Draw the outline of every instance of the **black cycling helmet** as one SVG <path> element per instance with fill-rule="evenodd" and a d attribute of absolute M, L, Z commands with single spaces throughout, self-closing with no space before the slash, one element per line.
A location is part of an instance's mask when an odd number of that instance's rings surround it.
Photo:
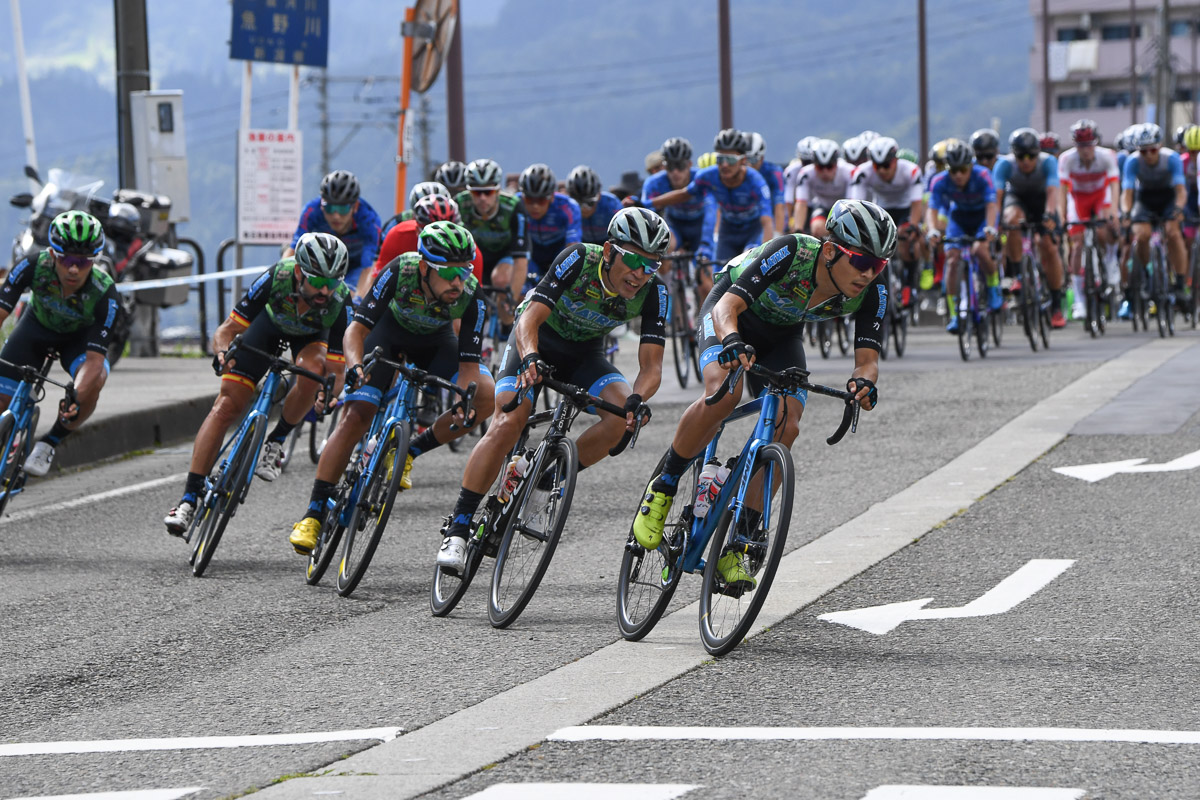
<path fill-rule="evenodd" d="M 345 170 L 336 170 L 324 176 L 320 188 L 320 196 L 324 202 L 332 204 L 352 204 L 360 198 L 360 185 L 353 173 Z"/>
<path fill-rule="evenodd" d="M 664 160 L 670 162 L 677 162 L 688 161 L 692 159 L 693 153 L 692 147 L 690 143 L 687 139 L 679 137 L 671 137 L 664 142 L 660 149 Z"/>
<path fill-rule="evenodd" d="M 537 163 L 529 166 L 523 170 L 519 178 L 519 188 L 525 197 L 541 198 L 553 196 L 557 186 L 557 181 L 552 171 L 548 165 L 541 163 Z"/>
<path fill-rule="evenodd" d="M 950 139 L 946 141 L 944 153 L 944 159 L 947 167 L 950 168 L 969 166 L 974 162 L 974 153 L 966 143 L 957 139 Z"/>
<path fill-rule="evenodd" d="M 988 128 L 978 130 L 973 133 L 970 139 L 970 144 L 972 149 L 976 155 L 993 155 L 997 153 L 999 148 L 1000 142 L 998 132 L 993 129 Z"/>
<path fill-rule="evenodd" d="M 737 129 L 730 128 L 721 130 L 714 139 L 713 149 L 716 151 L 732 151 L 741 154 L 746 154 L 748 142 L 745 134 Z"/>
<path fill-rule="evenodd" d="M 1014 130 L 1009 138 L 1009 146 L 1013 156 L 1018 156 L 1030 154 L 1037 154 L 1041 151 L 1040 138 L 1037 132 L 1031 128 L 1026 127 Z"/>
<path fill-rule="evenodd" d="M 567 192 L 569 196 L 577 201 L 590 200 L 599 196 L 602 191 L 602 183 L 598 174 L 592 169 L 585 165 L 578 165 L 570 172 L 567 181 Z"/>

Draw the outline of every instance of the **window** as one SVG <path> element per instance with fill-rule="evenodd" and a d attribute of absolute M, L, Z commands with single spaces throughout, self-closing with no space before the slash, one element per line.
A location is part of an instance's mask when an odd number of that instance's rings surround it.
<path fill-rule="evenodd" d="M 1190 36 L 1192 33 L 1192 23 L 1185 21 L 1172 21 L 1169 26 L 1170 34 L 1172 36 Z"/>
<path fill-rule="evenodd" d="M 1130 106 L 1130 94 L 1129 90 L 1106 90 L 1101 93 L 1097 103 L 1097 107 L 1102 108 L 1122 108 Z M 1139 105 L 1144 102 L 1143 93 L 1140 89 L 1138 92 L 1138 101 Z"/>
<path fill-rule="evenodd" d="M 1061 28 L 1057 30 L 1057 42 L 1067 42 L 1085 40 L 1089 38 L 1089 31 L 1084 28 Z"/>
<path fill-rule="evenodd" d="M 1101 27 L 1101 39 L 1106 41 L 1121 40 L 1128 40 L 1130 27 L 1128 23 L 1116 24 L 1105 25 Z M 1139 23 L 1135 29 L 1135 38 L 1142 38 L 1142 27 Z"/>
<path fill-rule="evenodd" d="M 1089 108 L 1089 98 L 1087 94 L 1066 94 L 1057 96 L 1057 107 L 1059 111 L 1078 110 Z"/>
<path fill-rule="evenodd" d="M 1193 92 L 1191 88 L 1185 87 L 1176 87 L 1173 99 L 1174 102 L 1191 102 L 1193 99 Z"/>

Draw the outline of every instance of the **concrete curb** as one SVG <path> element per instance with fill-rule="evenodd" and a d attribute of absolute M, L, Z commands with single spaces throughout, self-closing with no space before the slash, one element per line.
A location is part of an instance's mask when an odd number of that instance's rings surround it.
<path fill-rule="evenodd" d="M 215 392 L 210 395 L 173 402 L 152 408 L 147 408 L 88 421 L 82 428 L 64 441 L 56 451 L 55 469 L 69 468 L 123 455 L 130 452 L 191 440 L 210 411 L 217 396 Z"/>

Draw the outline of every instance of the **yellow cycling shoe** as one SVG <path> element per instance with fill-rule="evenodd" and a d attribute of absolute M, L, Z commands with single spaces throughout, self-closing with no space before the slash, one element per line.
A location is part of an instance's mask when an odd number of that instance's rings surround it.
<path fill-rule="evenodd" d="M 653 479 L 648 486 L 632 527 L 635 538 L 639 544 L 648 550 L 655 550 L 661 542 L 663 534 L 666 516 L 672 506 L 674 498 L 664 493 L 653 491 Z"/>
<path fill-rule="evenodd" d="M 399 489 L 406 490 L 412 488 L 411 473 L 414 461 L 414 457 L 410 454 L 407 454 L 403 470 L 399 484 Z M 388 479 L 390 480 L 391 476 L 392 464 L 389 462 Z"/>
<path fill-rule="evenodd" d="M 717 569 L 725 584 L 725 589 L 720 593 L 734 597 L 739 597 L 745 592 L 754 589 L 756 585 L 756 580 L 746 568 L 746 560 L 743 553 L 728 552 L 717 561 Z"/>
<path fill-rule="evenodd" d="M 934 271 L 931 269 L 924 269 L 920 271 L 919 282 L 919 286 L 920 290 L 925 291 L 932 289 L 934 282 Z"/>
<path fill-rule="evenodd" d="M 313 517 L 307 517 L 294 524 L 289 540 L 296 553 L 308 556 L 317 544 L 321 528 L 321 520 Z"/>

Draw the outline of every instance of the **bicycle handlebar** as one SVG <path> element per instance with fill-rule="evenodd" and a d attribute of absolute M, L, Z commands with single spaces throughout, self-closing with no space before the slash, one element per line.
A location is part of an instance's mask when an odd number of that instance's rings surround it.
<path fill-rule="evenodd" d="M 843 400 L 845 405 L 842 419 L 836 431 L 825 440 L 831 446 L 841 441 L 847 431 L 856 432 L 860 407 L 855 398 L 855 393 L 812 383 L 808 380 L 809 372 L 798 367 L 790 367 L 777 372 L 756 363 L 750 366 L 749 373 L 763 379 L 770 387 L 786 393 L 799 389 Z M 740 366 L 728 375 L 714 394 L 705 398 L 706 405 L 714 405 L 730 392 L 747 370 Z"/>
<path fill-rule="evenodd" d="M 226 361 L 239 350 L 243 350 L 247 352 L 267 358 L 271 363 L 271 368 L 279 367 L 280 371 L 287 372 L 306 377 L 321 385 L 326 398 L 331 398 L 335 379 L 335 375 L 319 375 L 284 359 L 279 354 L 267 352 L 246 344 L 242 340 L 243 334 L 237 334 L 225 352 Z M 329 414 L 333 407 L 328 402 L 322 416 Z"/>
<path fill-rule="evenodd" d="M 591 407 L 608 412 L 623 419 L 627 412 L 624 408 L 608 402 L 598 397 L 592 396 L 586 389 L 552 378 L 553 367 L 540 360 L 536 364 L 543 385 L 559 393 L 581 409 Z M 633 431 L 626 430 L 621 439 L 609 452 L 609 456 L 617 456 L 627 448 L 633 447 L 643 425 L 643 417 L 648 421 L 650 414 L 649 406 L 643 402 L 634 410 L 635 426 Z M 500 409 L 505 413 L 510 413 L 516 409 L 522 400 L 523 392 L 518 390 L 512 400 Z"/>
<path fill-rule="evenodd" d="M 470 382 L 468 387 L 464 388 L 429 372 L 384 357 L 382 347 L 376 347 L 363 361 L 364 382 L 376 364 L 381 364 L 396 370 L 407 379 L 418 386 L 444 389 L 460 396 L 460 401 L 451 406 L 451 411 L 457 409 L 464 410 L 472 404 L 477 388 L 475 382 Z M 472 427 L 475 422 L 473 413 L 465 427 Z"/>
<path fill-rule="evenodd" d="M 37 383 L 47 382 L 64 389 L 68 405 L 76 405 L 78 399 L 76 390 L 73 380 L 63 383 L 56 380 L 43 373 L 43 369 L 48 369 L 54 358 L 48 356 L 46 365 L 42 367 L 36 367 L 28 365 L 19 365 L 0 358 L 0 364 L 14 369 L 18 371 L 23 382 L 30 383 L 39 382 Z"/>

